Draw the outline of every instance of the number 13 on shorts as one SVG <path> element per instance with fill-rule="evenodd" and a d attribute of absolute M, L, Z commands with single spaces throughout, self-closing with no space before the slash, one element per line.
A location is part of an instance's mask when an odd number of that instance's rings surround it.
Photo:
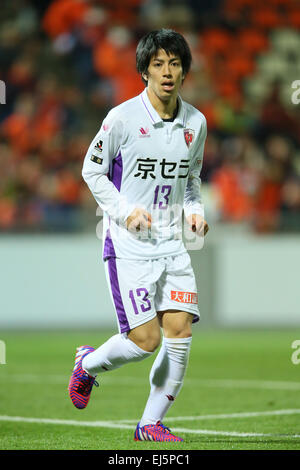
<path fill-rule="evenodd" d="M 145 288 L 137 288 L 137 289 L 129 291 L 129 297 L 132 303 L 133 308 L 134 312 L 137 316 L 140 312 L 146 312 L 150 310 L 151 310 L 151 303 L 148 297 L 149 295 L 148 290 Z M 143 303 L 137 303 L 137 298 L 139 298 L 139 300 Z"/>
<path fill-rule="evenodd" d="M 170 309 L 188 311 L 194 315 L 196 322 L 199 316 L 197 297 L 197 288 L 195 278 L 188 253 L 183 253 L 176 256 L 148 260 L 113 258 L 109 258 L 105 263 L 105 270 L 109 287 L 119 326 L 119 332 L 124 333 L 156 317 L 157 312 Z"/>

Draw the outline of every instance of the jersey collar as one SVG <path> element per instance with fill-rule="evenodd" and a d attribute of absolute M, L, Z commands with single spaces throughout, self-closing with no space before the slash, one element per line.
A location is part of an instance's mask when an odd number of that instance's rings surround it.
<path fill-rule="evenodd" d="M 153 125 L 164 122 L 152 105 L 149 99 L 147 92 L 147 88 L 145 88 L 143 92 L 140 95 L 143 106 L 147 114 Z M 184 103 L 180 96 L 178 94 L 179 107 L 177 115 L 173 123 L 175 126 L 175 124 L 179 124 L 181 126 L 185 127 L 186 121 L 186 113 L 184 107 Z"/>

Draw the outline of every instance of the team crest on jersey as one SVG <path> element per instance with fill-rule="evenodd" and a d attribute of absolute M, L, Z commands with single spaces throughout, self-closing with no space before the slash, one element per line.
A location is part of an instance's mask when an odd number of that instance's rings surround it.
<path fill-rule="evenodd" d="M 139 137 L 143 138 L 146 137 L 150 137 L 150 135 L 149 128 L 145 127 L 147 128 L 140 127 L 139 132 Z"/>
<path fill-rule="evenodd" d="M 195 132 L 193 129 L 184 129 L 184 136 L 187 147 L 190 147 L 194 140 Z"/>

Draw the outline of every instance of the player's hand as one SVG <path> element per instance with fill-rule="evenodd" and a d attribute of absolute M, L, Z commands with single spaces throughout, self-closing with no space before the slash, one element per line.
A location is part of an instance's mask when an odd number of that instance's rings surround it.
<path fill-rule="evenodd" d="M 207 223 L 203 217 L 201 215 L 197 214 L 191 214 L 190 216 L 186 217 L 186 219 L 190 227 L 190 230 L 197 233 L 199 235 L 206 235 L 209 229 L 209 227 Z"/>
<path fill-rule="evenodd" d="M 136 208 L 130 215 L 127 219 L 126 222 L 127 229 L 132 232 L 139 232 L 150 228 L 151 226 L 152 218 L 151 220 L 151 215 L 145 210 L 141 208 Z"/>

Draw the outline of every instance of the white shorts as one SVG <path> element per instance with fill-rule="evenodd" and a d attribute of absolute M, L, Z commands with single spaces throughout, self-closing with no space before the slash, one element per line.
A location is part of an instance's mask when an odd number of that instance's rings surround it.
<path fill-rule="evenodd" d="M 193 322 L 198 321 L 200 317 L 198 306 L 198 300 L 196 282 L 189 254 L 185 253 L 177 256 L 172 256 L 164 258 L 145 260 L 131 260 L 111 257 L 104 262 L 107 280 L 118 321 L 120 333 L 124 333 L 153 319 L 158 311 L 171 310 L 185 311 L 193 314 Z"/>

